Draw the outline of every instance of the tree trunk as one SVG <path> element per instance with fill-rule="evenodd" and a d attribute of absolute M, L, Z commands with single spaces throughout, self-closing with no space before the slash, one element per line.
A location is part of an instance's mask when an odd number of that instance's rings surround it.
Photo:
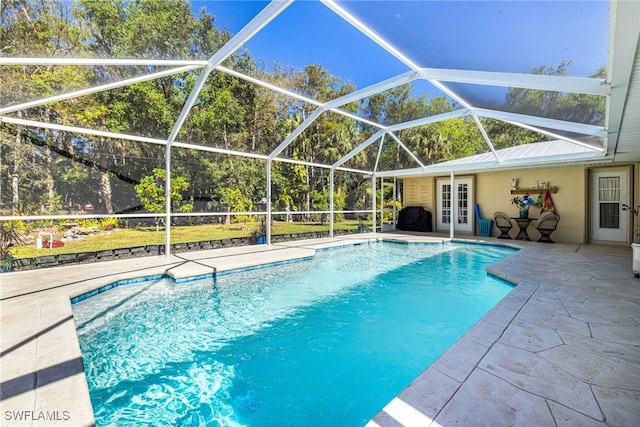
<path fill-rule="evenodd" d="M 224 147 L 227 151 L 228 150 L 230 149 L 228 139 L 227 128 L 226 124 L 224 125 L 223 126 L 223 135 Z"/>
<path fill-rule="evenodd" d="M 110 178 L 110 172 L 107 170 L 103 170 L 100 174 L 99 188 L 98 193 L 104 202 L 105 208 L 105 213 L 109 214 L 113 214 L 112 193 L 112 186 Z M 109 170 L 111 164 L 115 169 L 115 164 L 112 163 L 112 159 L 114 159 L 118 149 L 118 147 L 102 138 L 100 140 L 100 146 L 104 148 L 106 155 L 100 157 L 104 167 Z"/>
<path fill-rule="evenodd" d="M 104 201 L 105 205 L 105 209 L 107 214 L 113 214 L 112 197 L 112 190 L 109 172 L 105 171 L 101 173 L 100 182 L 100 194 Z"/>
<path fill-rule="evenodd" d="M 14 154 L 13 170 L 11 174 L 12 203 L 11 208 L 12 215 L 16 215 L 18 212 L 20 199 L 19 194 L 19 162 L 16 154 Z M 20 136 L 18 131 L 17 139 L 19 140 Z"/>
<path fill-rule="evenodd" d="M 45 132 L 45 140 L 51 142 L 44 145 L 45 164 L 44 173 L 45 173 L 44 180 L 47 198 L 45 204 L 47 213 L 52 213 L 56 210 L 55 197 L 56 197 L 55 190 L 55 181 L 53 175 L 53 158 L 52 151 L 50 147 L 51 146 L 55 145 L 55 141 L 51 131 L 47 130 Z M 50 110 L 46 108 L 45 113 L 46 121 L 51 123 L 51 117 Z"/>
<path fill-rule="evenodd" d="M 55 204 L 55 184 L 53 176 L 53 165 L 52 152 L 48 145 L 44 147 L 45 159 L 45 182 L 47 197 L 46 203 L 46 207 L 47 213 L 53 213 L 56 207 Z"/>
<path fill-rule="evenodd" d="M 20 163 L 19 158 L 21 155 L 22 150 L 19 150 L 18 147 L 21 147 L 21 128 L 17 126 L 16 130 L 15 143 L 15 148 L 13 151 L 13 169 L 11 172 L 11 186 L 12 196 L 11 211 L 12 215 L 16 215 L 18 212 L 20 200 L 19 191 L 19 172 L 20 168 L 19 165 Z M 21 119 L 22 117 L 22 113 L 20 110 L 18 113 L 18 118 Z"/>

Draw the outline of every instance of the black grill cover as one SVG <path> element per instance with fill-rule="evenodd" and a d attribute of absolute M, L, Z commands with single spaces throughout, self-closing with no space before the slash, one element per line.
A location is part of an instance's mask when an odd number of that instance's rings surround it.
<path fill-rule="evenodd" d="M 404 207 L 399 213 L 397 228 L 400 230 L 411 231 L 432 232 L 432 224 L 431 213 L 427 211 L 421 206 L 414 206 L 412 207 Z"/>

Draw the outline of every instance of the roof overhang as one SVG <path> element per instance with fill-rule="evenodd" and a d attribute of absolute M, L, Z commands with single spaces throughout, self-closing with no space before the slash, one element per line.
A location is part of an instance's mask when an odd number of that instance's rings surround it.
<path fill-rule="evenodd" d="M 613 158 L 605 155 L 601 152 L 560 140 L 555 140 L 518 146 L 497 151 L 501 160 L 497 161 L 493 153 L 486 153 L 431 165 L 423 167 L 392 171 L 384 171 L 375 173 L 376 177 L 393 177 L 400 178 L 424 176 L 434 176 L 447 175 L 452 171 L 456 174 L 484 173 L 513 170 L 517 169 L 578 166 L 589 164 L 609 164 L 613 162 Z"/>
<path fill-rule="evenodd" d="M 616 161 L 640 161 L 640 2 L 636 0 L 612 0 L 611 4 L 608 77 L 612 92 L 608 98 L 607 109 L 607 120 L 608 139 L 607 154 L 613 156 Z"/>

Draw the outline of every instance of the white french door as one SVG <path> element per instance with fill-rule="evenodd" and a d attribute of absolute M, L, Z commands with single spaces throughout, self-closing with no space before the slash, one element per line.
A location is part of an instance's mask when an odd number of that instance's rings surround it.
<path fill-rule="evenodd" d="M 455 214 L 454 223 L 454 231 L 472 232 L 473 228 L 473 204 L 472 179 L 467 178 L 455 179 L 454 184 L 456 209 L 452 209 L 451 192 L 451 180 L 438 180 L 437 203 L 438 203 L 437 224 L 437 230 L 442 231 L 449 230 L 452 218 Z"/>
<path fill-rule="evenodd" d="M 591 239 L 598 241 L 608 241 L 625 242 L 628 238 L 628 213 L 622 210 L 622 204 L 628 202 L 628 176 L 626 171 L 613 171 L 609 172 L 593 172 L 591 180 Z"/>

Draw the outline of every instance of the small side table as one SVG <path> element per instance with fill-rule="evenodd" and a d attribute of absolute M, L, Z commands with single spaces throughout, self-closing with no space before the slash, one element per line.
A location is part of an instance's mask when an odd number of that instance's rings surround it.
<path fill-rule="evenodd" d="M 527 233 L 527 229 L 529 225 L 532 221 L 536 220 L 536 218 L 524 217 L 511 217 L 516 222 L 519 227 L 519 232 L 515 239 L 518 240 L 522 240 L 531 241 Z"/>

